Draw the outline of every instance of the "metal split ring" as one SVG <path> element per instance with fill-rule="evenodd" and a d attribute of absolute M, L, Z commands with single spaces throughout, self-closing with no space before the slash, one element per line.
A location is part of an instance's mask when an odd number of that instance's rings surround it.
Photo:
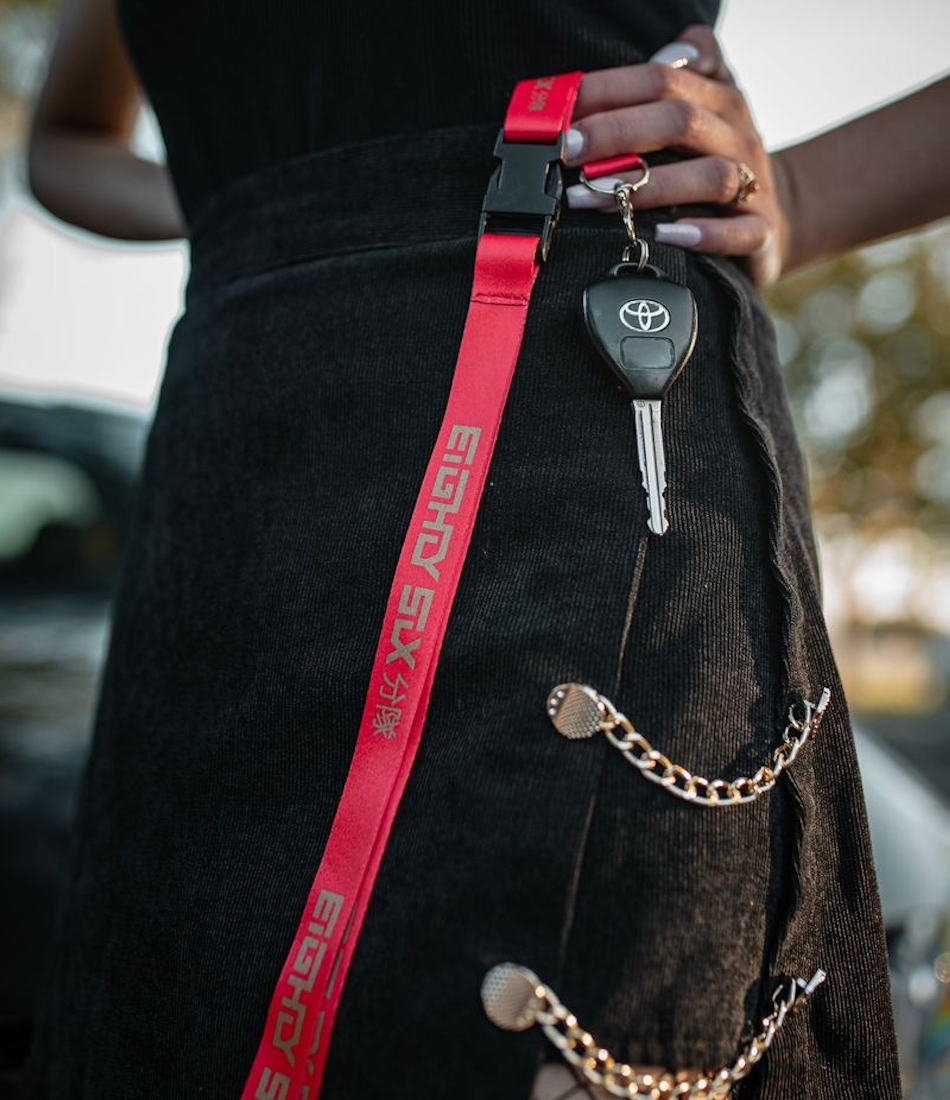
<path fill-rule="evenodd" d="M 642 174 L 640 178 L 633 182 L 620 180 L 613 176 L 603 177 L 612 181 L 608 187 L 599 182 L 597 178 L 592 179 L 587 176 L 585 168 L 581 169 L 579 179 L 590 190 L 600 194 L 616 196 L 617 192 L 622 188 L 629 188 L 629 194 L 633 194 L 647 184 L 650 178 L 650 168 L 646 161 L 638 155 L 633 155 L 631 159 L 630 167 L 622 170 L 641 170 Z"/>

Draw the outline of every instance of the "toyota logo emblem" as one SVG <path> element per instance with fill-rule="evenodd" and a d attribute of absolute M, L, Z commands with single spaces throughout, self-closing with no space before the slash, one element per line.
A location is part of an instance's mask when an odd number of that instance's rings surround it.
<path fill-rule="evenodd" d="M 638 299 L 625 302 L 619 309 L 619 318 L 622 324 L 635 332 L 648 333 L 658 332 L 666 328 L 670 323 L 671 319 L 669 311 L 664 305 L 656 301 L 648 299 Z"/>

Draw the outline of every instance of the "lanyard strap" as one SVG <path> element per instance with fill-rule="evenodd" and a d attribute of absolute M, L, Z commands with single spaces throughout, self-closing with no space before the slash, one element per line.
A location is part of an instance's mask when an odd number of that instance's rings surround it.
<path fill-rule="evenodd" d="M 483 206 L 471 298 L 445 414 L 421 486 L 389 594 L 354 753 L 323 857 L 270 1003 L 264 1033 L 240 1100 L 316 1100 L 340 997 L 392 825 L 420 740 L 442 641 L 463 566 L 523 334 L 529 301 L 540 264 L 546 258 L 559 211 L 564 140 L 582 74 L 573 73 L 519 82 L 515 89 L 494 152 L 501 161 L 490 181 Z"/>

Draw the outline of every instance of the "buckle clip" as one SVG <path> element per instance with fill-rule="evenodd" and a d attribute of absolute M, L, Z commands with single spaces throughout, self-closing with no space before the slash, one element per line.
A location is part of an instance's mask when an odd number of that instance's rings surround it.
<path fill-rule="evenodd" d="M 563 187 L 563 161 L 566 155 L 566 134 L 562 131 L 556 141 L 549 143 L 506 142 L 502 128 L 496 141 L 493 155 L 500 161 L 492 174 L 482 205 L 479 236 L 487 231 L 520 235 L 539 235 L 538 259 L 541 263 L 547 259 L 554 231 L 559 219 Z"/>

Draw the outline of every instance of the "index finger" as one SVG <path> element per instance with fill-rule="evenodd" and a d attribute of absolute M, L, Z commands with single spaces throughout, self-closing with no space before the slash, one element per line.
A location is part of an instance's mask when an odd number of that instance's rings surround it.
<path fill-rule="evenodd" d="M 592 114 L 664 100 L 679 99 L 704 107 L 725 119 L 744 117 L 746 110 L 745 99 L 733 85 L 692 72 L 687 68 L 674 68 L 668 65 L 649 62 L 588 72 L 582 78 L 573 117 L 577 121 Z"/>

